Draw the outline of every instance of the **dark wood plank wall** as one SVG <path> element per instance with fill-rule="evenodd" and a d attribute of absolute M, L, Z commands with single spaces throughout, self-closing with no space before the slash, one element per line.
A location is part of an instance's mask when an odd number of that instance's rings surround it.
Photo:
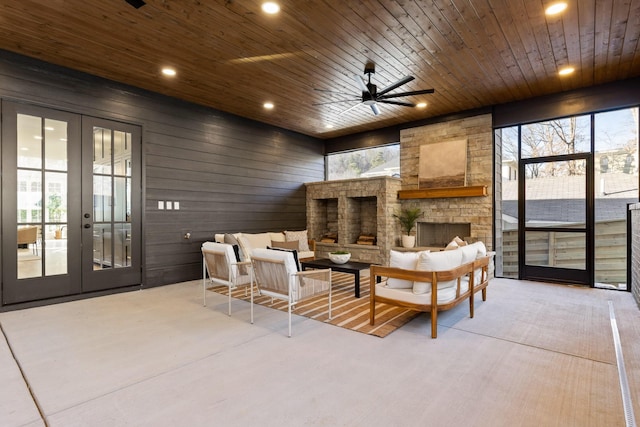
<path fill-rule="evenodd" d="M 306 198 L 303 182 L 324 180 L 324 146 L 321 140 L 220 112 L 30 59 L 0 50 L 0 98 L 22 101 L 87 115 L 137 124 L 143 128 L 144 254 L 144 286 L 154 286 L 198 278 L 201 274 L 200 244 L 212 238 L 215 232 L 295 230 L 306 228 Z M 158 200 L 180 202 L 180 211 L 159 211 Z M 192 233 L 190 241 L 183 238 L 186 232 Z"/>

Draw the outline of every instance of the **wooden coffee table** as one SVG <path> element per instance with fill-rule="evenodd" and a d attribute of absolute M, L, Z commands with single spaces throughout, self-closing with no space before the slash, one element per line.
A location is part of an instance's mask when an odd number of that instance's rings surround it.
<path fill-rule="evenodd" d="M 319 269 L 326 268 L 330 268 L 334 271 L 351 274 L 355 275 L 355 297 L 360 298 L 360 273 L 362 270 L 366 270 L 370 268 L 371 264 L 352 261 L 342 264 L 333 263 L 330 259 L 314 259 L 316 260 L 304 261 L 301 262 L 302 271 L 308 268 L 315 268 Z"/>

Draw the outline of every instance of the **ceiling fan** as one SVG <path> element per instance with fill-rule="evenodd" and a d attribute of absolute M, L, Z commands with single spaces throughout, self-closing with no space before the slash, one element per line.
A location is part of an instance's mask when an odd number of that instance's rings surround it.
<path fill-rule="evenodd" d="M 364 72 L 367 76 L 367 81 L 362 75 L 355 75 L 354 78 L 358 87 L 361 91 L 361 97 L 312 104 L 315 105 L 323 105 L 335 103 L 350 102 L 359 101 L 359 103 L 354 105 L 339 114 L 343 114 L 362 104 L 369 106 L 375 115 L 381 114 L 377 103 L 382 103 L 412 107 L 417 105 L 411 102 L 403 101 L 391 100 L 391 98 L 395 98 L 434 93 L 434 89 L 427 89 L 414 91 L 395 93 L 388 93 L 416 78 L 412 76 L 406 76 L 378 91 L 376 85 L 371 82 L 371 74 L 375 74 L 375 64 L 368 62 L 365 66 Z M 358 96 L 345 93 L 319 89 L 316 90 L 329 93 L 334 93 L 351 96 Z"/>

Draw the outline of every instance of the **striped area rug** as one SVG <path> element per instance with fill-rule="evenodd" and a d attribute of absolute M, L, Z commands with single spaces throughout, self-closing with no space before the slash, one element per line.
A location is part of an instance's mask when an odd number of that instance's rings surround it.
<path fill-rule="evenodd" d="M 354 276 L 349 274 L 332 272 L 332 320 L 328 319 L 328 296 L 324 295 L 308 299 L 297 304 L 292 313 L 355 331 L 381 337 L 385 337 L 417 316 L 419 312 L 379 303 L 376 308 L 376 322 L 372 327 L 369 323 L 369 278 L 368 274 L 361 275 L 360 292 L 361 298 L 354 298 Z M 254 303 L 287 312 L 287 301 L 278 300 L 265 296 L 254 295 Z M 245 294 L 245 288 L 240 288 L 232 291 L 232 297 L 250 302 L 250 296 Z M 226 296 L 228 292 L 226 287 L 213 287 L 208 289 Z"/>

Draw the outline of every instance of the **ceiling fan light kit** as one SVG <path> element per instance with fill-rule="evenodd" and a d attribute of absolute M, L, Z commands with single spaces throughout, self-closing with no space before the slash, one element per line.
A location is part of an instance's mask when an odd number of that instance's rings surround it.
<path fill-rule="evenodd" d="M 412 76 L 405 76 L 379 91 L 377 90 L 377 86 L 371 82 L 371 75 L 375 73 L 375 64 L 371 63 L 366 63 L 363 73 L 367 76 L 366 80 L 362 75 L 355 75 L 354 79 L 361 92 L 360 98 L 352 99 L 354 98 L 313 104 L 314 105 L 322 105 L 336 103 L 359 101 L 359 103 L 354 105 L 339 113 L 341 115 L 353 109 L 359 105 L 363 104 L 370 107 L 374 115 L 380 115 L 380 110 L 377 104 L 383 103 L 411 107 L 416 107 L 416 104 L 407 101 L 391 100 L 391 98 L 396 98 L 426 94 L 431 94 L 435 92 L 434 89 L 426 89 L 414 91 L 395 93 L 390 92 L 407 83 L 412 81 L 416 78 Z M 319 89 L 315 89 L 326 92 L 332 92 Z"/>

